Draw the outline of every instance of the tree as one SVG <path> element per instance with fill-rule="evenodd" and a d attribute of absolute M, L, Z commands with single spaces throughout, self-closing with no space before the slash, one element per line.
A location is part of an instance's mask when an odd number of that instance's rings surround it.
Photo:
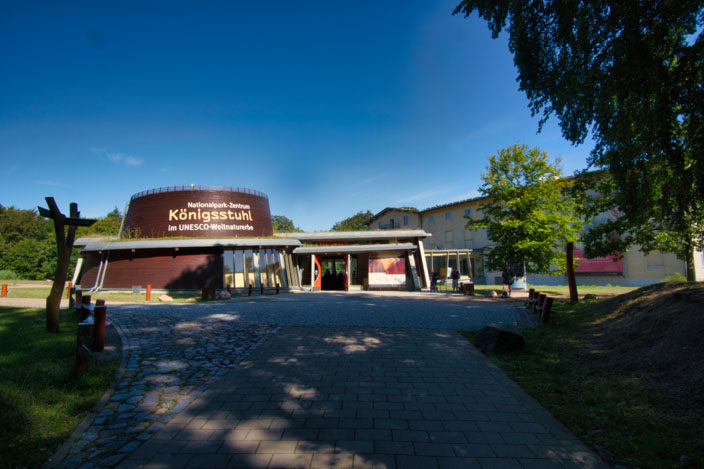
<path fill-rule="evenodd" d="M 566 257 L 563 248 L 565 244 L 576 241 L 584 223 L 578 212 L 578 205 L 568 192 L 573 180 L 561 177 L 560 160 L 550 161 L 548 154 L 536 148 L 530 149 L 524 145 L 515 144 L 500 151 L 489 159 L 489 165 L 481 177 L 484 183 L 480 189 L 481 194 L 489 200 L 481 209 L 482 218 L 476 220 L 467 215 L 467 230 L 488 229 L 488 238 L 497 243 L 488 254 L 488 264 L 490 269 L 501 270 L 508 263 L 523 262 L 528 271 L 536 273 L 563 273 L 566 268 Z"/>
<path fill-rule="evenodd" d="M 600 249 L 612 249 L 613 231 L 626 235 L 619 244 L 623 249 L 638 242 L 644 251 L 658 249 L 673 252 L 687 263 L 688 279 L 694 280 L 694 249 L 704 247 L 704 76 L 704 3 L 700 1 L 646 2 L 563 2 L 539 0 L 530 3 L 507 0 L 463 0 L 454 11 L 468 16 L 476 10 L 489 24 L 493 37 L 497 37 L 508 21 L 509 49 L 514 55 L 520 89 L 526 93 L 533 114 L 542 114 L 541 127 L 550 115 L 556 115 L 565 138 L 574 143 L 582 143 L 590 131 L 596 143 L 589 160 L 591 167 L 608 169 L 613 180 L 613 193 L 603 193 L 623 215 L 617 225 L 604 227 L 587 239 L 587 252 L 595 253 Z"/>
<path fill-rule="evenodd" d="M 302 230 L 296 226 L 292 220 L 285 216 L 278 215 L 274 215 L 272 218 L 272 223 L 274 232 L 284 233 L 289 232 L 301 232 Z"/>
<path fill-rule="evenodd" d="M 374 215 L 371 211 L 367 210 L 368 211 L 359 211 L 354 215 L 343 220 L 335 223 L 331 229 L 333 231 L 365 231 L 369 229 L 369 223 Z"/>

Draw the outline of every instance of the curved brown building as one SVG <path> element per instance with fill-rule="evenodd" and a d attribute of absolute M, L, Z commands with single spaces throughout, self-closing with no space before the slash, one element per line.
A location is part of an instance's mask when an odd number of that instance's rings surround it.
<path fill-rule="evenodd" d="M 263 193 L 246 188 L 209 186 L 177 186 L 144 191 L 132 196 L 125 221 L 124 232 L 128 238 L 197 237 L 260 237 L 272 236 L 273 232 L 268 197 Z"/>

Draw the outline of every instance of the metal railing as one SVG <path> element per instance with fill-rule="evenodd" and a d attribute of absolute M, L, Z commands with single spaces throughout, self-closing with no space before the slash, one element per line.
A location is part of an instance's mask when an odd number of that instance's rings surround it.
<path fill-rule="evenodd" d="M 148 195 L 168 192 L 189 191 L 217 191 L 234 192 L 255 195 L 264 198 L 268 200 L 268 195 L 256 190 L 240 187 L 208 185 L 189 185 L 187 186 L 176 186 L 164 187 L 143 191 L 133 195 L 130 200 L 133 200 Z"/>

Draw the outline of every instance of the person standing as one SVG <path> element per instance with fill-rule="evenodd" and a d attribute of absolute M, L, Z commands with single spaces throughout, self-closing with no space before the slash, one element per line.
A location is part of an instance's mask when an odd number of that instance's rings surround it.
<path fill-rule="evenodd" d="M 451 275 L 453 292 L 457 292 L 459 290 L 458 281 L 459 283 L 460 274 L 458 270 L 454 269 Z"/>
<path fill-rule="evenodd" d="M 502 285 L 503 283 L 502 292 L 502 296 L 506 297 L 506 296 L 510 297 L 511 295 L 512 286 L 515 280 L 515 274 L 509 265 L 506 265 L 504 270 L 502 273 Z"/>

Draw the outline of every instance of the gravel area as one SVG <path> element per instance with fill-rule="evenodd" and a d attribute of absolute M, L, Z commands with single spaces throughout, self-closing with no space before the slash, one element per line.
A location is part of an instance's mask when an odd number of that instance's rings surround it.
<path fill-rule="evenodd" d="M 243 297 L 204 303 L 188 303 L 115 305 L 111 309 L 115 311 L 132 311 L 157 317 L 176 315 L 183 318 L 209 316 L 243 320 L 248 322 L 287 325 L 305 325 L 402 328 L 421 329 L 475 329 L 488 324 L 501 322 L 522 325 L 532 325 L 533 321 L 520 301 L 491 298 L 470 297 L 458 294 L 418 292 L 348 292 L 342 293 L 328 292 L 304 293 Z"/>

